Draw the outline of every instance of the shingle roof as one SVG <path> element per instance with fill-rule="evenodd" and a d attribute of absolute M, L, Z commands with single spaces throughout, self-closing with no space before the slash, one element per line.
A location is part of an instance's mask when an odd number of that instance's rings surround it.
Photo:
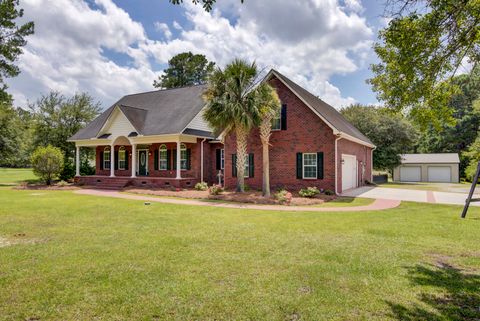
<path fill-rule="evenodd" d="M 207 85 L 194 86 L 148 92 L 130 95 L 125 96 L 105 111 L 83 129 L 69 139 L 74 140 L 96 138 L 99 132 L 116 106 L 118 106 L 135 128 L 140 135 L 148 135 L 177 134 L 182 132 L 183 130 L 205 105 L 202 96 Z"/>
<path fill-rule="evenodd" d="M 433 163 L 460 163 L 459 155 L 456 153 L 434 153 L 430 154 L 407 154 L 401 155 L 402 160 L 402 164 L 410 164 Z"/>
<path fill-rule="evenodd" d="M 337 130 L 360 140 L 366 143 L 373 145 L 369 138 L 364 135 L 355 127 L 339 112 L 333 107 L 322 100 L 294 82 L 282 74 L 275 70 L 272 70 L 273 74 L 285 83 L 303 100 L 329 123 L 329 125 L 333 127 Z"/>

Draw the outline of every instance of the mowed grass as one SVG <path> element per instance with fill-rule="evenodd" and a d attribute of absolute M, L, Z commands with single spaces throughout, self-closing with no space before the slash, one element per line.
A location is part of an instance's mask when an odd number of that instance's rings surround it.
<path fill-rule="evenodd" d="M 10 185 L 19 183 L 23 181 L 27 181 L 36 180 L 37 178 L 33 173 L 32 169 L 24 168 L 0 168 L 0 185 Z"/>
<path fill-rule="evenodd" d="M 147 206 L 143 202 L 77 195 L 69 191 L 35 191 L 15 190 L 0 187 L 0 320 L 348 320 L 473 320 L 480 317 L 480 249 L 478 241 L 480 226 L 480 209 L 472 207 L 466 220 L 459 219 L 460 207 L 403 202 L 399 208 L 374 212 L 305 213 L 226 209 L 207 207 L 181 206 L 157 203 Z"/>

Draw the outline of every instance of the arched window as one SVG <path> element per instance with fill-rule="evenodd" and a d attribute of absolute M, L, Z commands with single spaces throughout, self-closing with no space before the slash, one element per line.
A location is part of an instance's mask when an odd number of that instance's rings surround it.
<path fill-rule="evenodd" d="M 106 169 L 110 169 L 111 167 L 111 156 L 110 147 L 108 146 L 104 148 L 103 159 L 103 168 Z"/>
<path fill-rule="evenodd" d="M 181 167 L 182 170 L 186 170 L 187 168 L 187 150 L 186 145 L 182 143 L 180 147 L 181 155 L 180 153 Z"/>
<path fill-rule="evenodd" d="M 168 157 L 167 148 L 165 144 L 161 144 L 159 150 L 159 169 L 162 170 L 167 170 L 168 168 Z"/>
<path fill-rule="evenodd" d="M 118 155 L 118 169 L 121 170 L 125 170 L 126 166 L 126 154 L 127 154 L 124 146 L 122 146 L 119 148 Z"/>

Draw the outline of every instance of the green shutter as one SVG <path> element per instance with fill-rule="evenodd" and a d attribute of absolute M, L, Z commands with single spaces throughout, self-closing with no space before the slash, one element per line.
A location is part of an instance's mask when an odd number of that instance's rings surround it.
<path fill-rule="evenodd" d="M 125 170 L 128 170 L 129 168 L 129 152 L 126 148 L 125 150 Z"/>
<path fill-rule="evenodd" d="M 102 150 L 100 153 L 100 169 L 103 170 L 104 168 L 104 153 Z"/>
<path fill-rule="evenodd" d="M 186 152 L 187 155 L 185 156 L 187 157 L 186 162 L 186 169 L 189 170 L 191 169 L 191 149 L 187 149 Z"/>
<path fill-rule="evenodd" d="M 177 150 L 175 149 L 173 149 L 173 169 L 176 170 L 177 168 Z"/>
<path fill-rule="evenodd" d="M 319 179 L 323 179 L 324 177 L 324 153 L 322 152 L 318 152 L 317 155 L 317 178 Z"/>
<path fill-rule="evenodd" d="M 303 177 L 303 157 L 302 153 L 297 153 L 296 156 L 296 173 L 297 179 L 302 179 Z"/>
<path fill-rule="evenodd" d="M 216 170 L 220 170 L 221 168 L 221 149 L 216 149 Z"/>
<path fill-rule="evenodd" d="M 116 151 L 114 151 L 114 157 L 115 157 L 114 161 L 115 165 L 114 163 L 114 169 L 117 170 L 118 170 L 119 157 L 119 153 L 118 150 Z"/>
<path fill-rule="evenodd" d="M 287 128 L 287 106 L 286 104 L 282 104 L 281 109 L 281 130 L 286 130 Z"/>
<path fill-rule="evenodd" d="M 171 170 L 172 169 L 171 162 L 171 150 L 167 150 L 167 170 Z"/>
<path fill-rule="evenodd" d="M 248 158 L 249 160 L 249 172 L 248 174 L 250 178 L 253 178 L 254 176 L 254 154 L 252 153 L 250 153 Z"/>
<path fill-rule="evenodd" d="M 232 154 L 232 177 L 237 177 L 237 158 L 236 154 Z"/>
<path fill-rule="evenodd" d="M 159 169 L 159 150 L 157 149 L 155 149 L 154 154 L 154 169 L 157 170 Z"/>

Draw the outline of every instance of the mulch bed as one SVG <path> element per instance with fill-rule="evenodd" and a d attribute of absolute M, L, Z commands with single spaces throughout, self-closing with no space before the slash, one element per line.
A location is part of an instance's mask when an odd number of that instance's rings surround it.
<path fill-rule="evenodd" d="M 226 191 L 219 195 L 209 195 L 209 191 L 199 191 L 191 189 L 159 189 L 127 188 L 123 191 L 136 194 L 143 194 L 159 196 L 175 197 L 195 199 L 206 199 L 233 202 L 272 205 L 279 205 L 280 203 L 272 197 L 268 198 L 263 197 L 261 192 L 257 191 L 252 191 L 241 193 L 230 191 Z M 332 200 L 336 198 L 335 196 L 329 196 L 321 194 L 314 198 L 303 198 L 294 193 L 290 205 L 300 206 L 321 204 Z"/>
<path fill-rule="evenodd" d="M 63 186 L 55 185 L 50 185 L 50 186 L 43 184 L 22 184 L 15 186 L 14 189 L 23 190 L 75 190 L 79 189 L 79 187 L 72 184 L 67 185 Z"/>

